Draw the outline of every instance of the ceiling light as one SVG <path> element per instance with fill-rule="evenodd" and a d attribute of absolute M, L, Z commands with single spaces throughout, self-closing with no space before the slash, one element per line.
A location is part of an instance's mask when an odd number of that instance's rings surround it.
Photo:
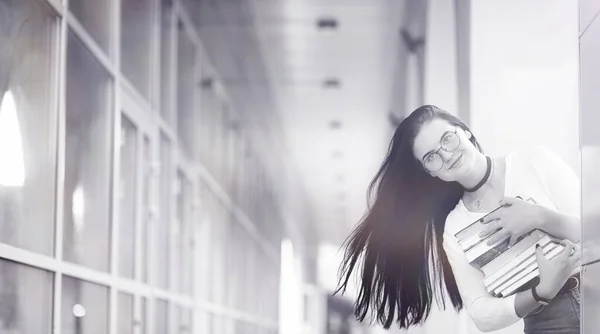
<path fill-rule="evenodd" d="M 335 159 L 341 159 L 343 156 L 343 152 L 339 150 L 332 152 L 332 157 Z"/>
<path fill-rule="evenodd" d="M 323 87 L 326 88 L 339 88 L 341 85 L 341 83 L 339 79 L 335 78 L 328 78 L 324 80 L 323 81 Z"/>
<path fill-rule="evenodd" d="M 208 77 L 201 79 L 200 84 L 201 88 L 205 90 L 210 90 L 212 89 L 214 85 L 214 81 L 213 78 L 209 77 Z"/>
<path fill-rule="evenodd" d="M 338 23 L 337 19 L 330 17 L 325 17 L 317 19 L 317 27 L 321 30 L 334 30 L 338 28 Z"/>
<path fill-rule="evenodd" d="M 342 125 L 342 123 L 341 122 L 337 120 L 334 120 L 329 123 L 329 127 L 332 129 L 340 129 Z"/>

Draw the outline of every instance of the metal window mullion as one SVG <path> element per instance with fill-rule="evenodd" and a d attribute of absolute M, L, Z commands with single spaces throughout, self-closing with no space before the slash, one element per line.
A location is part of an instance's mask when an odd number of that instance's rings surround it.
<path fill-rule="evenodd" d="M 211 237 L 212 229 L 211 223 L 212 219 L 206 212 L 211 212 L 205 207 L 209 203 L 208 199 L 199 196 L 197 213 L 196 217 L 200 224 L 199 230 L 200 235 L 196 234 L 196 244 L 195 253 L 199 255 L 198 259 L 200 267 L 199 274 L 202 275 L 202 279 L 195 279 L 193 283 L 199 283 L 200 287 L 194 284 L 195 301 L 200 301 L 209 300 L 209 295 L 208 284 L 211 283 L 211 276 L 210 259 L 209 254 L 211 254 L 210 250 L 215 248 L 212 246 L 213 238 Z M 205 186 L 198 175 L 198 192 L 205 192 L 200 188 Z M 201 220 L 205 217 L 204 221 Z"/>
<path fill-rule="evenodd" d="M 142 262 L 144 257 L 143 254 L 142 241 L 145 236 L 142 233 L 142 226 L 146 218 L 143 204 L 144 200 L 143 188 L 144 178 L 146 174 L 146 161 L 144 160 L 145 154 L 145 142 L 146 132 L 138 128 L 136 139 L 137 145 L 136 157 L 135 190 L 135 207 L 134 250 L 134 281 L 143 282 Z M 139 323 L 142 314 L 141 305 L 141 296 L 136 294 L 134 297 L 134 305 L 133 314 L 135 327 L 134 334 L 141 334 Z"/>
<path fill-rule="evenodd" d="M 94 55 L 95 58 L 103 67 L 114 79 L 118 78 L 118 71 L 115 64 L 113 62 L 110 57 L 98 44 L 77 19 L 74 15 L 67 10 L 66 13 L 67 22 L 70 29 L 90 52 Z"/>
<path fill-rule="evenodd" d="M 208 313 L 225 317 L 231 320 L 236 320 L 244 322 L 258 325 L 262 327 L 271 328 L 277 328 L 278 322 L 262 317 L 250 314 L 233 309 L 228 307 L 224 307 L 216 304 L 206 303 L 196 303 L 195 307 L 199 310 L 201 310 Z"/>
<path fill-rule="evenodd" d="M 46 3 L 52 8 L 61 16 L 63 16 L 66 11 L 65 9 L 65 5 L 63 4 L 58 0 L 45 0 Z"/>
<path fill-rule="evenodd" d="M 137 100 L 131 96 L 131 92 L 128 92 L 126 88 L 122 86 L 120 87 L 121 113 L 127 117 L 137 128 L 144 132 L 148 133 L 150 130 L 154 121 L 152 115 L 146 113 L 145 111 L 150 109 L 149 105 L 142 101 Z"/>
<path fill-rule="evenodd" d="M 171 291 L 160 289 L 153 289 L 153 294 L 156 298 L 187 307 L 191 307 L 195 304 L 193 298 L 176 293 L 174 293 Z"/>
<path fill-rule="evenodd" d="M 148 234 L 148 262 L 146 263 L 148 275 L 148 283 L 152 286 L 157 285 L 157 274 L 156 265 L 157 251 L 155 246 L 159 221 L 160 208 L 159 203 L 160 175 L 161 163 L 160 148 L 162 139 L 160 130 L 156 121 L 152 129 L 150 138 L 151 152 L 151 180 L 148 191 L 150 191 L 149 201 Z M 150 296 L 147 301 L 147 306 L 146 327 L 149 333 L 155 333 L 155 321 L 150 320 L 155 318 L 154 313 L 156 309 L 155 287 L 152 287 Z M 153 115 L 155 120 L 161 119 L 160 114 Z"/>
<path fill-rule="evenodd" d="M 121 74 L 119 84 L 121 88 L 122 94 L 127 96 L 127 98 L 131 100 L 131 102 L 140 107 L 138 112 L 136 109 L 135 113 L 141 115 L 135 115 L 136 119 L 146 118 L 151 120 L 152 106 L 149 100 L 140 93 L 130 82 L 126 80 L 122 73 Z"/>
<path fill-rule="evenodd" d="M 170 143 L 171 143 L 176 146 L 177 140 L 177 135 L 176 133 L 168 123 L 161 117 L 156 118 L 156 122 L 158 125 L 162 133 L 168 138 Z"/>
<path fill-rule="evenodd" d="M 178 65 L 178 61 L 177 57 L 178 53 L 178 35 L 179 15 L 177 15 L 177 11 L 178 1 L 173 0 L 173 5 L 170 12 L 171 22 L 171 28 L 169 32 L 171 34 L 170 39 L 170 54 L 169 73 L 171 86 L 169 88 L 169 119 L 167 123 L 169 128 L 174 136 L 173 141 L 174 145 L 178 145 L 178 141 L 177 128 L 178 130 L 177 103 Z"/>
<path fill-rule="evenodd" d="M 163 299 L 168 300 L 168 327 L 172 329 L 174 321 L 174 314 L 172 305 L 175 301 L 174 295 L 176 286 L 175 281 L 176 274 L 172 264 L 175 263 L 175 249 L 177 246 L 175 239 L 174 227 L 177 222 L 176 187 L 178 167 L 177 162 L 178 162 L 177 141 L 172 141 L 169 146 L 170 154 L 170 165 L 168 169 L 169 186 L 169 197 L 168 201 L 169 209 L 169 216 L 166 217 L 168 225 L 167 229 L 168 237 L 168 243 L 167 247 L 168 251 L 168 260 L 171 265 L 168 268 L 168 272 L 166 291 L 159 289 L 156 290 L 157 295 L 161 295 Z"/>
<path fill-rule="evenodd" d="M 175 256 L 178 245 L 176 237 L 175 229 L 179 227 L 180 224 L 178 214 L 177 200 L 178 176 L 179 167 L 178 163 L 179 159 L 178 149 L 175 143 L 170 146 L 171 162 L 171 167 L 169 170 L 170 188 L 169 205 L 170 207 L 168 221 L 169 225 L 168 227 L 169 239 L 168 243 L 169 255 L 169 263 L 173 264 L 178 260 Z M 181 275 L 174 270 L 172 270 L 173 266 L 171 266 L 169 270 L 169 275 L 168 279 L 167 290 L 177 292 L 179 287 L 177 278 Z"/>
<path fill-rule="evenodd" d="M 56 102 L 57 112 L 57 123 L 56 158 L 55 207 L 54 256 L 56 261 L 61 261 L 63 257 L 63 240 L 64 194 L 66 135 L 66 66 L 67 53 L 68 25 L 66 14 L 68 13 L 68 0 L 64 0 L 64 5 L 59 13 L 59 19 L 55 45 L 59 45 L 56 55 L 54 65 L 57 72 L 54 79 L 55 89 L 55 94 L 58 98 Z M 62 328 L 61 322 L 62 308 L 62 272 L 55 267 L 54 274 L 53 288 L 54 294 L 53 299 L 52 318 L 53 334 L 61 334 Z"/>
<path fill-rule="evenodd" d="M 277 250 L 266 241 L 257 231 L 256 226 L 243 210 L 240 209 L 231 199 L 218 182 L 205 167 L 198 163 L 197 168 L 199 173 L 211 189 L 215 195 L 228 209 L 233 211 L 241 225 L 251 237 L 257 241 L 261 246 L 266 255 L 274 262 L 278 262 L 279 258 Z"/>
<path fill-rule="evenodd" d="M 108 273 L 96 270 L 80 265 L 64 261 L 60 261 L 51 257 L 9 245 L 0 243 L 0 254 L 2 254 L 2 258 L 32 267 L 51 272 L 56 272 L 78 279 L 105 286 L 115 286 L 120 290 L 128 292 L 133 294 L 150 295 L 150 286 L 140 282 L 129 279 L 114 277 Z"/>
<path fill-rule="evenodd" d="M 112 204 L 110 228 L 111 233 L 110 246 L 110 273 L 109 286 L 110 290 L 109 307 L 109 334 L 117 334 L 118 326 L 118 310 L 119 306 L 118 299 L 118 289 L 115 283 L 115 278 L 119 277 L 120 229 L 121 220 L 120 213 L 122 209 L 120 199 L 122 195 L 121 167 L 122 117 L 121 84 L 123 80 L 121 73 L 121 0 L 111 0 L 111 11 L 109 20 L 111 24 L 110 40 L 113 59 L 114 72 L 113 79 L 113 92 L 114 100 L 112 114 L 113 120 L 112 135 L 112 154 L 113 161 L 112 165 L 111 194 Z"/>
<path fill-rule="evenodd" d="M 161 0 L 151 0 L 152 2 L 151 8 L 154 14 L 153 18 L 154 22 L 152 31 L 151 32 L 150 55 L 150 63 L 151 63 L 149 79 L 151 80 L 149 89 L 150 91 L 148 99 L 152 108 L 151 107 L 151 112 L 153 119 L 161 117 L 160 108 L 161 108 L 160 93 L 160 83 L 161 61 L 160 57 L 161 37 Z"/>

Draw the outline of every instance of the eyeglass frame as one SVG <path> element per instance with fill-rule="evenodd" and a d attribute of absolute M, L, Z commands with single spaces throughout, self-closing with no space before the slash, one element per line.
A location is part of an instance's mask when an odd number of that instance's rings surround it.
<path fill-rule="evenodd" d="M 442 149 L 447 152 L 453 152 L 460 147 L 461 143 L 460 137 L 459 137 L 457 133 L 458 127 L 454 125 L 454 132 L 448 132 L 448 131 L 443 134 L 440 139 L 440 147 L 434 152 L 429 152 L 425 157 L 425 158 L 420 161 L 423 168 L 427 171 L 431 173 L 434 173 L 440 171 L 443 167 L 446 162 L 444 158 L 439 153 Z M 425 164 L 424 160 L 431 155 L 433 155 L 436 154 L 441 158 L 442 162 L 440 168 L 434 171 L 426 167 Z M 448 134 L 449 135 L 451 134 L 455 136 L 458 141 L 458 145 L 452 150 L 448 150 L 443 147 L 443 141 L 444 137 Z"/>

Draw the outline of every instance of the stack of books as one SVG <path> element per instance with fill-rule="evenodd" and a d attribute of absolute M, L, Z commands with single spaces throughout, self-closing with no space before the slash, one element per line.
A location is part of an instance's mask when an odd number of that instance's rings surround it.
<path fill-rule="evenodd" d="M 541 246 L 546 258 L 551 259 L 558 255 L 564 247 L 559 240 L 540 230 L 534 230 L 518 238 L 514 245 L 509 246 L 510 237 L 488 245 L 488 242 L 496 232 L 484 238 L 478 236 L 487 225 L 477 220 L 454 235 L 465 253 L 470 264 L 484 273 L 484 284 L 488 292 L 497 297 L 505 297 L 515 293 L 539 276 L 539 272 L 535 252 L 537 243 Z"/>

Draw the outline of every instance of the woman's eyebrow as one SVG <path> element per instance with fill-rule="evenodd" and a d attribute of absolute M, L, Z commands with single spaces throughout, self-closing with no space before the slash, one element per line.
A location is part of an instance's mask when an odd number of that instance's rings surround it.
<path fill-rule="evenodd" d="M 441 135 L 440 139 L 440 143 L 441 143 L 443 139 L 447 134 L 452 132 L 452 130 L 448 130 L 446 131 Z M 426 156 L 436 151 L 437 150 L 431 150 L 429 151 L 423 155 L 422 160 L 425 159 Z"/>

